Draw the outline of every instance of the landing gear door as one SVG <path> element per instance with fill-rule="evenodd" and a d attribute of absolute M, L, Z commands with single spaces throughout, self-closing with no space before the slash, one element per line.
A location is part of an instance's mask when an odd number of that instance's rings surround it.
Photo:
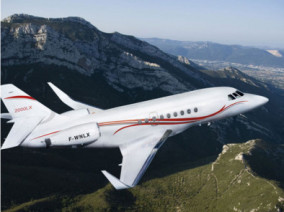
<path fill-rule="evenodd" d="M 158 113 L 156 112 L 151 112 L 149 115 L 149 122 L 150 122 L 152 126 L 157 126 L 157 120 L 159 117 L 158 118 Z"/>

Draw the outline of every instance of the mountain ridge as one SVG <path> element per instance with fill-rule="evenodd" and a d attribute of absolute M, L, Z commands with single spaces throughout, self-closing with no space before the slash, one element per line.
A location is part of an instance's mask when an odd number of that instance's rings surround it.
<path fill-rule="evenodd" d="M 271 48 L 267 49 L 263 49 L 255 47 L 236 45 L 223 44 L 207 41 L 180 41 L 167 39 L 151 38 L 140 38 L 156 46 L 162 50 L 170 54 L 177 55 L 181 55 L 186 57 L 190 59 L 207 60 L 216 61 L 221 61 L 234 63 L 238 63 L 248 65 L 258 65 L 276 67 L 280 67 L 284 68 L 284 57 L 278 57 L 266 51 L 269 50 L 274 50 Z M 276 50 L 281 54 L 283 55 L 282 50 Z"/>
<path fill-rule="evenodd" d="M 44 18 L 42 17 L 25 14 L 14 14 L 12 15 L 7 17 L 1 20 L 4 23 L 11 23 L 15 22 L 20 23 L 23 21 L 29 22 L 31 20 L 37 20 L 44 21 L 42 20 L 55 21 L 66 21 L 77 22 L 84 25 L 89 26 L 90 28 L 98 30 L 96 27 L 89 22 L 83 18 L 77 16 L 73 16 L 58 18 Z"/>
<path fill-rule="evenodd" d="M 17 42 L 14 48 L 10 48 L 10 53 L 4 46 L 2 50 L 6 51 L 2 59 L 3 65 L 9 65 L 9 58 L 13 59 L 13 65 L 27 63 L 25 64 L 38 62 L 53 63 L 59 65 L 68 66 L 69 68 L 76 69 L 83 73 L 90 75 L 96 70 L 103 69 L 105 74 L 109 75 L 109 79 L 117 81 L 114 72 L 107 70 L 102 66 L 100 61 L 110 63 L 110 69 L 115 69 L 115 63 L 121 63 L 129 59 L 136 62 L 132 64 L 133 68 L 144 69 L 152 69 L 149 65 L 153 59 L 148 56 L 145 59 L 145 54 L 152 56 L 154 58 L 161 59 L 168 62 L 164 66 L 172 65 L 174 69 L 181 70 L 187 75 L 201 79 L 206 78 L 204 75 L 200 77 L 200 73 L 190 66 L 179 63 L 176 57 L 168 55 L 159 50 L 155 47 L 147 44 L 131 36 L 126 36 L 119 33 L 105 33 L 101 32 L 94 27 L 95 31 L 86 33 L 81 31 L 83 29 L 76 29 L 76 26 L 66 25 L 57 22 L 64 19 L 56 19 L 55 23 L 50 19 L 39 18 L 25 15 L 17 16 L 10 20 L 18 21 L 26 17 L 30 17 L 26 21 L 30 22 L 29 24 L 23 23 L 19 26 L 13 26 L 14 31 L 12 36 L 20 36 L 27 33 L 34 37 L 23 41 L 23 46 L 18 46 Z M 36 46 L 34 57 L 31 54 L 27 56 L 31 59 L 27 62 L 25 53 L 16 48 L 26 48 L 26 42 Z M 11 36 L 11 32 L 7 32 L 4 25 L 2 28 L 2 37 Z M 105 48 L 103 51 L 117 57 L 107 58 L 100 49 Z M 9 25 L 19 24 L 9 21 Z M 118 51 L 117 45 L 124 48 Z M 5 44 L 4 40 L 8 40 L 13 38 L 7 38 L 1 41 Z M 137 48 L 139 48 L 139 56 L 137 53 Z M 50 25 L 45 25 L 49 22 L 52 22 Z M 208 79 L 206 84 L 210 85 Z M 80 42 L 83 38 L 84 43 Z M 65 38 L 59 35 L 67 36 Z M 18 61 L 13 58 L 19 58 Z M 56 40 L 60 39 L 60 43 Z M 163 67 L 159 67 L 162 71 Z M 13 44 L 9 44 L 11 47 Z M 73 24 L 72 20 L 70 23 Z M 74 31 L 74 26 L 76 30 Z"/>

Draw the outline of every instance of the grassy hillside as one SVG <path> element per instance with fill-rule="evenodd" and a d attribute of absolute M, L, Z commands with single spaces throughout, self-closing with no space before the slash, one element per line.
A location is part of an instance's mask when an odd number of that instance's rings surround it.
<path fill-rule="evenodd" d="M 261 140 L 252 140 L 242 144 L 229 144 L 224 146 L 222 152 L 215 161 L 205 165 L 197 166 L 207 161 L 199 161 L 199 163 L 189 164 L 182 165 L 193 168 L 166 176 L 162 173 L 169 173 L 166 169 L 157 169 L 150 174 L 156 176 L 149 181 L 149 173 L 146 173 L 145 179 L 137 187 L 127 190 L 116 191 L 110 184 L 92 193 L 70 197 L 66 196 L 61 197 L 51 196 L 43 199 L 35 200 L 14 207 L 6 211 L 36 211 L 40 210 L 44 211 L 48 210 L 69 211 L 172 211 L 277 211 L 284 209 L 284 192 L 280 187 L 279 182 L 274 180 L 268 180 L 259 176 L 250 163 L 259 158 L 259 154 L 264 145 L 269 145 Z M 278 167 L 283 169 L 283 156 L 284 146 L 279 146 L 276 148 L 270 148 L 265 154 L 270 154 L 269 150 L 274 150 L 274 156 L 267 160 L 272 160 L 276 158 L 282 162 L 282 167 Z M 257 152 L 255 158 L 253 152 Z"/>

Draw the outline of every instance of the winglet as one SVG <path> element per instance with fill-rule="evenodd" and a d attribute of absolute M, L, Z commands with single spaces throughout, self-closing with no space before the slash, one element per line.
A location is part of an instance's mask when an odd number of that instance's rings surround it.
<path fill-rule="evenodd" d="M 105 176 L 115 188 L 116 189 L 118 190 L 123 189 L 131 188 L 131 186 L 125 184 L 115 177 L 106 171 L 106 170 L 102 170 L 102 172 Z"/>
<path fill-rule="evenodd" d="M 77 102 L 76 102 L 72 99 L 65 93 L 53 84 L 50 82 L 48 82 L 48 84 L 59 98 L 60 98 L 60 100 L 70 107 L 74 109 L 78 109 L 81 108 L 77 106 Z"/>
<path fill-rule="evenodd" d="M 91 113 L 96 113 L 101 111 L 103 110 L 98 108 L 79 102 L 74 100 L 68 95 L 61 90 L 53 84 L 50 82 L 48 82 L 48 84 L 55 93 L 63 103 L 64 103 L 73 109 L 83 109 L 87 108 L 89 109 Z"/>

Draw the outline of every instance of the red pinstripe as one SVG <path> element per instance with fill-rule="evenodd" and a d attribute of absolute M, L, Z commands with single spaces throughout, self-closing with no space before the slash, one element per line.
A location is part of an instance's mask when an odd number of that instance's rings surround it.
<path fill-rule="evenodd" d="M 113 133 L 115 134 L 120 131 L 129 127 L 145 125 L 171 125 L 186 124 L 191 123 L 214 116 L 224 111 L 234 105 L 241 103 L 248 102 L 246 101 L 241 101 L 234 103 L 226 107 L 225 105 L 218 111 L 209 115 L 205 116 L 189 118 L 168 119 L 158 119 L 155 121 L 168 121 L 168 123 L 163 122 L 155 123 L 144 123 L 138 124 L 138 123 L 122 127 L 123 128 L 120 128 L 116 131 Z M 128 120 L 125 120 L 121 122 L 117 121 L 116 123 L 124 123 Z M 99 123 L 99 126 L 112 125 L 110 124 L 100 125 Z M 152 119 L 149 119 L 149 121 L 152 121 Z M 176 121 L 180 121 L 181 122 L 176 122 Z M 142 121 L 144 121 L 143 119 Z"/>
<path fill-rule="evenodd" d="M 24 99 L 37 100 L 30 96 L 10 96 L 12 97 L 7 97 L 3 99 Z"/>
<path fill-rule="evenodd" d="M 115 131 L 114 135 L 115 134 L 120 131 L 126 128 L 135 126 L 148 125 L 174 125 L 183 124 L 192 123 L 196 121 L 188 121 L 186 122 L 177 122 L 163 123 L 164 122 L 158 123 L 147 123 L 135 124 L 126 126 L 121 128 L 116 131 Z"/>
<path fill-rule="evenodd" d="M 61 131 L 56 131 L 43 135 L 37 137 L 32 139 L 32 140 L 43 137 L 49 135 L 54 134 L 59 132 Z"/>

